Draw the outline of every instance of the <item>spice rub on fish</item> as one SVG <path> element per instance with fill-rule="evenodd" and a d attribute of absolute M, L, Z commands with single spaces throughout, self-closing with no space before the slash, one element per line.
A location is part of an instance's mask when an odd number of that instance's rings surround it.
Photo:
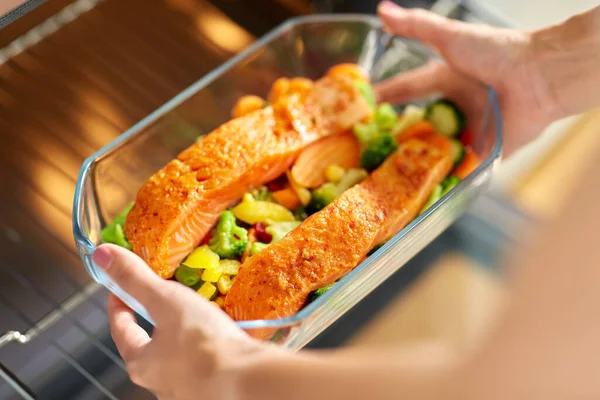
<path fill-rule="evenodd" d="M 292 164 L 302 148 L 324 136 L 345 133 L 355 124 L 369 118 L 373 110 L 354 85 L 350 76 L 336 75 L 325 77 L 315 82 L 304 80 L 301 90 L 294 85 L 294 80 L 279 80 L 279 90 L 271 96 L 272 105 L 231 120 L 215 130 L 184 151 L 149 179 L 138 192 L 134 205 L 126 218 L 125 235 L 134 250 L 161 277 L 170 278 L 179 264 L 200 242 L 215 224 L 221 213 L 236 202 L 251 188 L 268 182 L 283 174 Z"/>
<path fill-rule="evenodd" d="M 403 144 L 377 169 L 365 180 L 349 189 L 320 211 L 311 216 L 281 240 L 269 246 L 242 264 L 237 277 L 225 300 L 224 309 L 235 320 L 275 319 L 294 315 L 302 308 L 311 292 L 337 280 L 357 266 L 374 246 L 389 239 L 415 218 L 434 187 L 442 181 L 452 169 L 452 151 L 450 141 L 441 135 L 423 139 L 411 139 Z M 262 329 L 250 334 L 261 337 Z"/>

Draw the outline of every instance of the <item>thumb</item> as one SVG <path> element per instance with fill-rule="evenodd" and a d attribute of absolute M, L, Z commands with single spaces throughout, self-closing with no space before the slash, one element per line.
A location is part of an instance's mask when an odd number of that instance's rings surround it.
<path fill-rule="evenodd" d="M 420 8 L 408 9 L 403 8 L 390 1 L 382 1 L 378 7 L 378 13 L 386 27 L 391 33 L 402 36 L 419 40 L 438 48 L 444 48 L 447 42 L 456 32 L 461 23 Z"/>
<path fill-rule="evenodd" d="M 138 256 L 134 253 L 121 247 L 110 244 L 103 244 L 96 249 L 93 255 L 93 259 L 119 287 L 145 307 L 157 325 L 170 325 L 174 319 L 178 318 L 187 310 L 193 310 L 194 318 L 199 318 L 204 322 L 206 329 L 203 333 L 207 336 L 225 332 L 238 334 L 243 332 L 238 329 L 231 329 L 232 326 L 236 328 L 231 318 L 192 290 L 177 282 L 162 279 Z"/>
<path fill-rule="evenodd" d="M 173 301 L 178 287 L 170 282 L 162 279 L 138 256 L 134 253 L 121 247 L 110 244 L 103 244 L 95 250 L 92 257 L 94 262 L 105 271 L 108 276 L 124 291 L 144 306 L 156 322 L 171 313 Z"/>

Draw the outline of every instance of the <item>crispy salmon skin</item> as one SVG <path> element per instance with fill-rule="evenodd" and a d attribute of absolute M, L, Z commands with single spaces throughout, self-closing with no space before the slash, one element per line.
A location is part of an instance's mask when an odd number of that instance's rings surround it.
<path fill-rule="evenodd" d="M 237 277 L 225 300 L 224 309 L 235 320 L 276 319 L 293 315 L 302 308 L 311 292 L 332 282 L 345 275 L 360 263 L 374 246 L 389 239 L 414 219 L 426 201 L 434 186 L 440 183 L 452 169 L 452 148 L 447 138 L 438 136 L 427 139 L 412 139 L 404 143 L 376 170 L 365 180 L 349 189 L 322 210 L 314 214 L 281 240 L 269 246 L 242 264 Z M 259 337 L 262 331 L 258 330 L 252 334 Z"/>
<path fill-rule="evenodd" d="M 138 192 L 134 205 L 126 218 L 125 233 L 135 253 L 142 257 L 157 274 L 164 278 L 170 278 L 179 264 L 199 243 L 217 221 L 221 213 L 236 202 L 251 188 L 268 182 L 283 174 L 292 164 L 301 149 L 321 137 L 345 132 L 355 124 L 370 117 L 373 111 L 348 76 L 327 76 L 316 82 L 303 85 L 302 90 L 294 90 L 293 85 L 275 97 L 273 105 L 247 114 L 227 122 L 185 150 L 149 179 Z"/>

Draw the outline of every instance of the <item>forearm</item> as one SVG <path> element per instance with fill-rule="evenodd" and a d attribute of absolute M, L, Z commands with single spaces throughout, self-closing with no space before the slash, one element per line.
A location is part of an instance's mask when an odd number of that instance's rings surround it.
<path fill-rule="evenodd" d="M 268 400 L 273 399 L 304 400 L 308 398 L 349 399 L 362 399 L 374 398 L 382 400 L 404 398 L 414 400 L 425 399 L 429 400 L 444 399 L 448 400 L 459 399 L 450 394 L 456 392 L 457 380 L 453 375 L 455 368 L 455 358 L 441 346 L 412 346 L 407 349 L 387 349 L 383 351 L 362 351 L 342 350 L 335 352 L 305 352 L 294 355 L 276 352 L 268 356 L 261 355 L 236 369 L 234 380 L 239 400 Z"/>
<path fill-rule="evenodd" d="M 498 399 L 600 399 L 598 380 L 600 373 L 600 315 L 598 311 L 600 307 L 600 247 L 598 243 L 598 227 L 600 223 L 600 165 L 592 161 L 590 168 L 584 171 L 558 219 L 548 223 L 536 231 L 531 243 L 512 266 L 513 277 L 511 303 L 499 327 L 464 370 L 462 376 L 472 384 L 468 391 L 475 398 Z M 596 149 L 593 160 L 600 157 L 600 149 Z"/>
<path fill-rule="evenodd" d="M 600 67 L 600 5 L 584 13 L 577 15 L 558 25 L 537 31 L 532 34 L 532 50 L 534 54 L 535 65 L 548 87 L 548 91 L 555 99 L 559 107 L 557 111 L 556 119 L 580 113 L 600 105 L 600 76 L 598 72 Z"/>

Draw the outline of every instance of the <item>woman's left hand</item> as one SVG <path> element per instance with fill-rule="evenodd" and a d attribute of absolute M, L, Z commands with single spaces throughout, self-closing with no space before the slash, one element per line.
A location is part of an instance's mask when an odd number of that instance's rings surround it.
<path fill-rule="evenodd" d="M 110 295 L 108 305 L 111 333 L 133 382 L 152 391 L 161 399 L 192 399 L 203 398 L 218 399 L 231 398 L 234 390 L 233 377 L 235 369 L 251 357 L 284 352 L 277 347 L 253 340 L 241 330 L 235 324 L 222 310 L 204 299 L 192 290 L 175 282 L 161 279 L 134 253 L 113 245 L 100 245 L 94 253 L 93 259 L 121 288 L 131 295 L 145 307 L 156 324 L 151 338 L 137 323 L 133 311 L 114 295 Z"/>

